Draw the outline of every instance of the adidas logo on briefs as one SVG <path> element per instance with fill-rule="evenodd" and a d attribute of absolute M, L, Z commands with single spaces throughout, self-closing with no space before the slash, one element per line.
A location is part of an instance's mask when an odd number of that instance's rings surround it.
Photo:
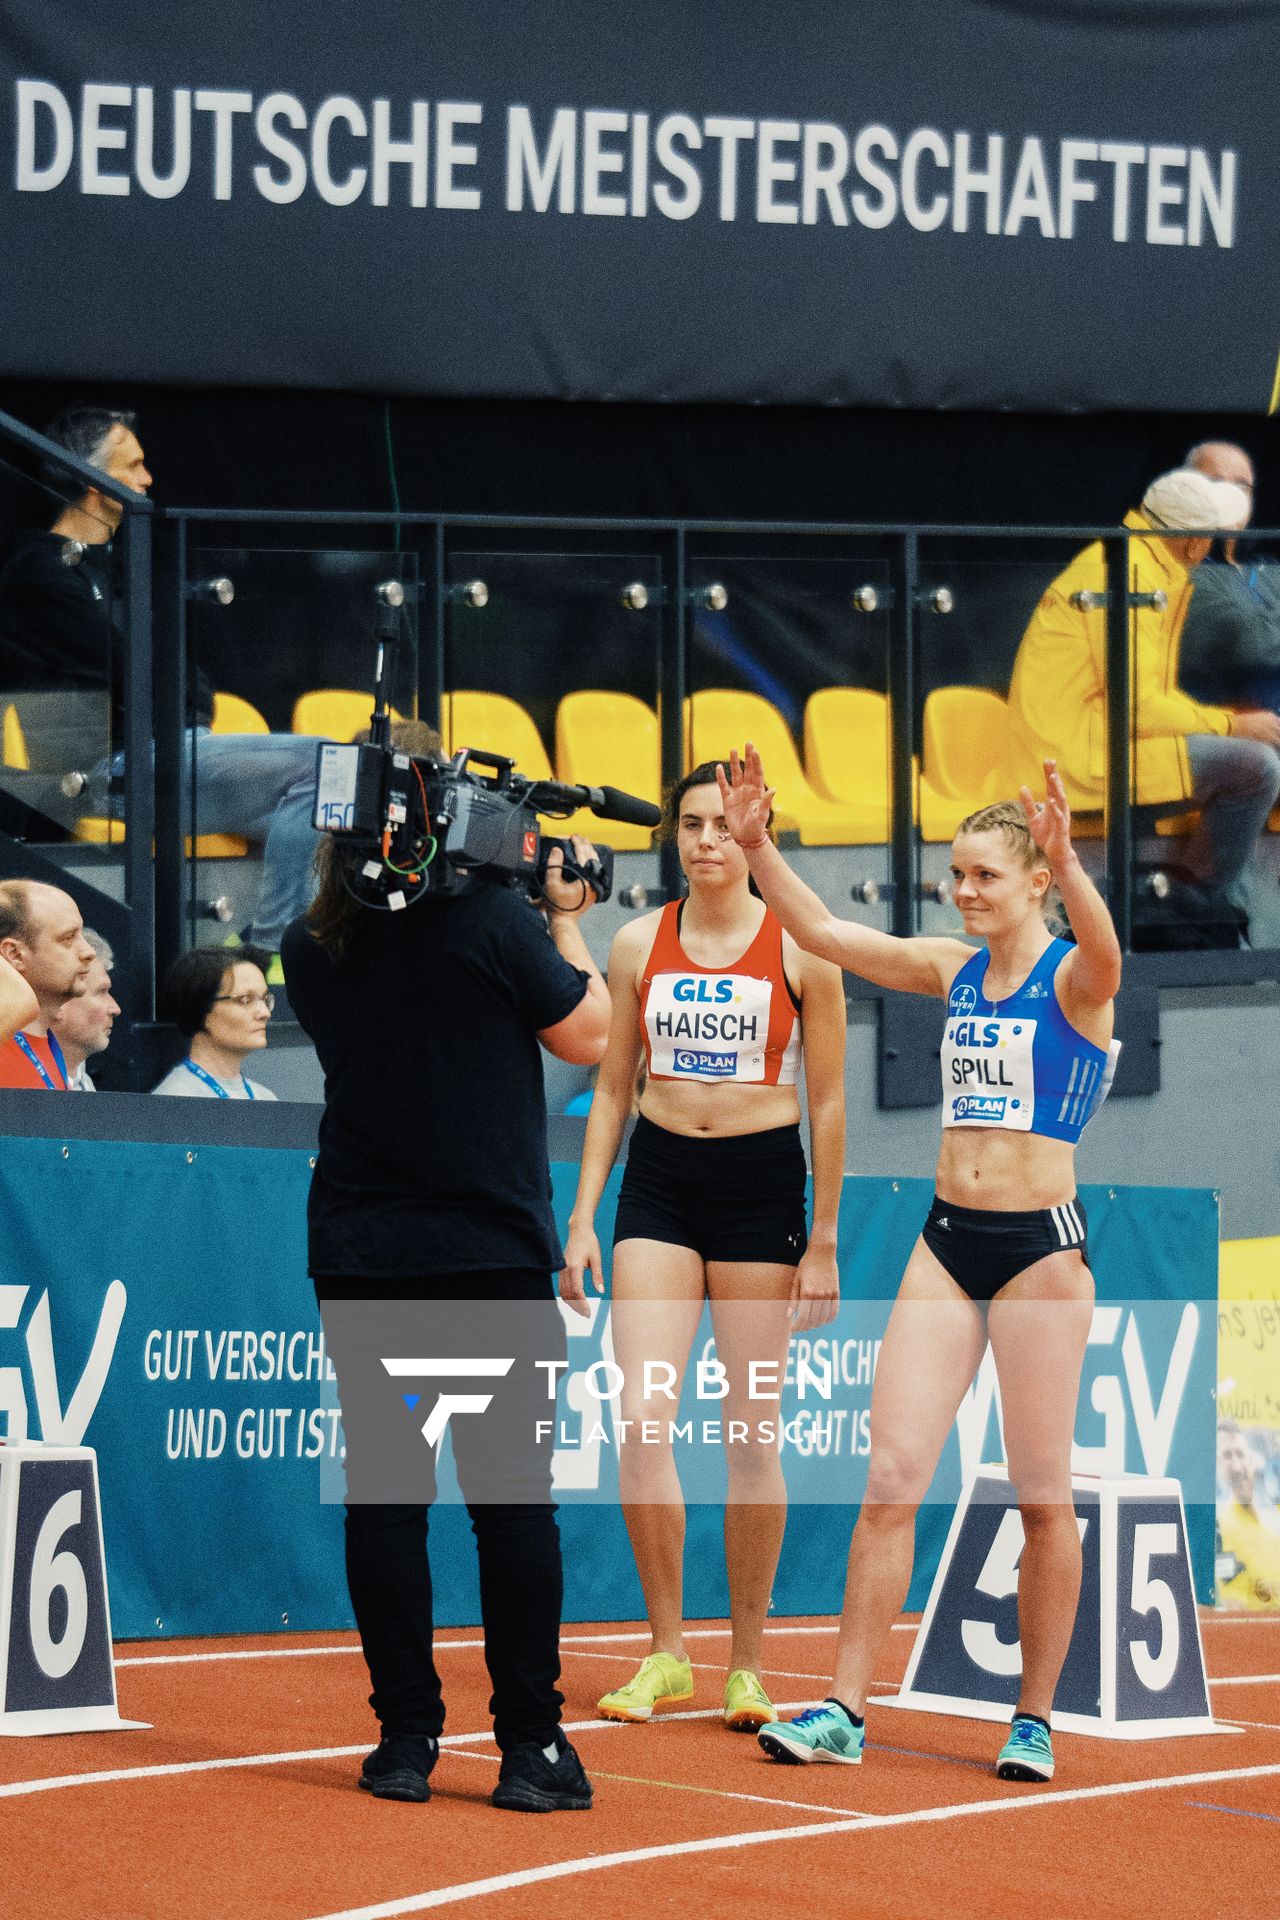
<path fill-rule="evenodd" d="M 940 1228 L 949 1229 L 949 1220 L 947 1216 L 940 1216 L 935 1224 Z"/>
<path fill-rule="evenodd" d="M 1085 1238 L 1084 1226 L 1073 1202 L 1048 1209 L 1057 1229 L 1060 1245 L 1064 1247 L 1076 1246 L 1082 1244 Z"/>

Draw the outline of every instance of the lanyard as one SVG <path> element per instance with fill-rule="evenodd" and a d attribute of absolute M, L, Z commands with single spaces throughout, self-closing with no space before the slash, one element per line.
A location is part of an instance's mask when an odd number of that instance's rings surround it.
<path fill-rule="evenodd" d="M 185 1068 L 212 1090 L 217 1097 L 225 1100 L 231 1097 L 221 1083 L 188 1056 L 181 1063 Z M 252 1100 L 256 1097 L 248 1080 L 242 1075 L 242 1081 L 247 1099 Z"/>
<path fill-rule="evenodd" d="M 19 1048 L 36 1070 L 45 1087 L 51 1090 L 68 1090 L 69 1082 L 64 1055 L 56 1038 L 51 1031 L 47 1033 L 46 1038 L 53 1059 L 62 1079 L 61 1087 L 51 1078 L 43 1062 L 30 1044 L 25 1034 L 19 1031 L 14 1037 Z"/>

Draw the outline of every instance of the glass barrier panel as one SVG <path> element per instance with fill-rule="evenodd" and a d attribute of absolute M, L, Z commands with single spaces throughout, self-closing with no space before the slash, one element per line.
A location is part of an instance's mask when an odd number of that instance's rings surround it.
<path fill-rule="evenodd" d="M 116 866 L 123 832 L 121 795 L 111 793 L 111 759 L 122 743 L 124 611 L 114 549 L 105 523 L 99 540 L 93 516 L 65 500 L 51 484 L 0 459 L 0 832 L 56 848 L 100 848 Z"/>
<path fill-rule="evenodd" d="M 687 757 L 690 763 L 723 758 L 751 738 L 762 753 L 767 779 L 777 790 L 775 825 L 796 869 L 837 914 L 882 927 L 888 923 L 891 740 L 887 671 L 892 619 L 889 563 L 879 554 L 754 556 L 740 551 L 715 557 L 702 555 L 689 560 L 688 691 Z"/>
<path fill-rule="evenodd" d="M 415 552 L 199 545 L 190 548 L 186 584 L 188 732 L 183 802 L 188 935 L 191 945 L 217 944 L 231 932 L 274 953 L 285 925 L 306 907 L 312 890 L 314 787 L 317 741 L 348 740 L 368 726 L 371 715 L 380 611 L 386 624 L 387 696 L 396 716 L 416 716 L 418 702 L 419 555 Z M 399 608 L 388 607 L 388 582 L 404 592 Z"/>
<path fill-rule="evenodd" d="M 657 805 L 661 789 L 660 714 L 660 612 L 663 562 L 654 554 L 504 553 L 454 550 L 447 561 L 444 729 L 452 752 L 468 745 L 512 758 L 519 773 L 576 785 L 611 785 Z M 652 881 L 651 834 L 643 827 L 613 823 L 579 812 L 569 822 L 547 822 L 551 832 L 582 832 L 613 845 L 618 853 L 645 856 L 644 874 Z"/>
<path fill-rule="evenodd" d="M 962 821 L 997 801 L 1016 801 L 1022 781 L 1042 795 L 1044 757 L 1056 757 L 1071 790 L 1075 835 L 1082 860 L 1100 885 L 1106 884 L 1101 769 L 1087 766 L 1069 736 L 1076 688 L 1092 657 L 1088 629 L 1080 622 L 1079 659 L 1071 670 L 1071 692 L 1050 683 L 1060 664 L 1054 651 L 1058 629 L 1043 626 L 1055 581 L 1071 563 L 1077 544 L 1045 537 L 1018 540 L 995 533 L 991 537 L 922 541 L 916 596 L 915 736 L 918 756 L 918 924 L 922 934 L 961 936 L 963 923 L 953 900 L 952 840 Z M 1096 687 L 1098 724 L 1106 705 L 1101 678 Z"/>
<path fill-rule="evenodd" d="M 123 770 L 123 694 L 126 611 L 114 536 L 122 511 L 109 502 L 99 516 L 88 502 L 18 454 L 0 459 L 0 878 L 32 877 L 73 892 L 97 955 L 86 977 L 84 994 L 68 1004 L 59 1022 L 60 1038 L 73 1080 L 86 1071 L 98 1086 L 115 1090 L 131 1085 L 133 1048 L 129 1021 L 122 1020 L 111 989 L 132 1004 L 131 919 L 126 900 Z"/>
<path fill-rule="evenodd" d="M 1276 538 L 1253 530 L 1240 541 L 1217 542 L 1187 579 L 1177 563 L 1181 544 L 1133 533 L 1129 545 L 1132 730 L 1130 749 L 1133 837 L 1133 946 L 1140 951 L 1280 950 L 1280 570 L 1268 557 Z"/>
<path fill-rule="evenodd" d="M 657 553 L 512 552 L 476 547 L 452 549 L 446 560 L 444 732 L 451 752 L 468 745 L 511 758 L 519 774 L 575 785 L 610 785 L 657 806 L 661 795 L 661 607 L 664 584 L 663 560 Z M 587 913 L 581 928 L 592 957 L 604 969 L 615 933 L 636 914 L 662 904 L 659 864 L 649 827 L 612 821 L 580 808 L 566 816 L 541 816 L 543 837 L 578 834 L 615 852 L 612 897 Z M 547 1057 L 544 1061 L 550 1113 L 584 1111 L 593 1075 Z"/>

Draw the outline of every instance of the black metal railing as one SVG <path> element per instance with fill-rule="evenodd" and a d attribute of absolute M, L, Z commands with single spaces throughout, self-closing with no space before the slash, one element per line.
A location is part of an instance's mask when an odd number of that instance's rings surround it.
<path fill-rule="evenodd" d="M 1106 892 L 1125 948 L 1132 947 L 1135 886 L 1134 750 L 1129 532 L 1113 525 L 1072 527 L 550 517 L 167 507 L 152 504 L 0 413 L 0 442 L 106 494 L 124 509 L 118 536 L 124 596 L 124 799 L 123 894 L 130 927 L 130 1010 L 136 1020 L 154 1019 L 156 976 L 189 939 L 199 903 L 183 840 L 196 821 L 187 814 L 188 640 L 198 554 L 240 548 L 261 559 L 303 552 L 331 560 L 338 530 L 356 553 L 392 555 L 390 564 L 412 582 L 417 641 L 413 705 L 425 718 L 439 720 L 445 695 L 466 682 L 454 653 L 465 650 L 479 614 L 458 608 L 455 573 L 464 557 L 487 551 L 502 557 L 600 564 L 601 556 L 647 561 L 655 584 L 645 626 L 636 629 L 636 671 L 658 696 L 661 775 L 665 786 L 686 766 L 686 698 L 694 689 L 707 611 L 705 577 L 728 556 L 764 566 L 814 561 L 847 563 L 846 611 L 873 560 L 884 587 L 870 596 L 879 626 L 866 658 L 879 658 L 875 681 L 888 700 L 888 822 L 882 894 L 891 931 L 906 935 L 920 930 L 923 887 L 916 793 L 922 746 L 922 648 L 957 593 L 939 582 L 949 561 L 962 571 L 972 552 L 1028 555 L 1022 571 L 1047 583 L 1082 544 L 1102 541 L 1107 576 L 1106 653 L 1108 680 L 1107 802 L 1103 830 Z M 1142 954 L 1140 971 L 1151 981 L 1206 983 L 1276 976 L 1277 954 L 1225 952 Z M 659 854 L 659 885 L 669 891 L 676 883 L 673 849 Z M 514 645 L 508 658 L 512 677 L 531 668 Z M 590 685 L 591 656 L 584 641 L 582 685 Z M 299 679 L 310 669 L 308 659 L 293 660 Z"/>

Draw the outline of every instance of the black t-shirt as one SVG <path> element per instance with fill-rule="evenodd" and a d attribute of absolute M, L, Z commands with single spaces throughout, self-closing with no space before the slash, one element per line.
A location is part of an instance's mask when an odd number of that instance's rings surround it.
<path fill-rule="evenodd" d="M 61 534 L 38 532 L 22 538 L 0 570 L 0 688 L 8 692 L 101 691 L 110 695 L 112 743 L 123 744 L 124 603 L 114 580 L 111 549 L 108 544 L 88 545 L 77 564 L 69 567 L 61 557 L 67 543 Z M 189 669 L 188 700 L 191 719 L 206 726 L 212 715 L 212 688 L 205 675 Z"/>
<path fill-rule="evenodd" d="M 562 959 L 536 910 L 504 885 L 483 883 L 462 896 L 426 899 L 396 914 L 362 910 L 347 948 L 339 960 L 314 941 L 301 918 L 286 928 L 281 950 L 290 1001 L 318 1053 L 325 1077 L 325 1109 L 308 1206 L 309 1268 L 314 1277 L 426 1274 L 521 1267 L 550 1271 L 564 1261 L 551 1210 L 542 1060 L 537 1034 L 568 1016 L 586 993 L 586 978 Z"/>

